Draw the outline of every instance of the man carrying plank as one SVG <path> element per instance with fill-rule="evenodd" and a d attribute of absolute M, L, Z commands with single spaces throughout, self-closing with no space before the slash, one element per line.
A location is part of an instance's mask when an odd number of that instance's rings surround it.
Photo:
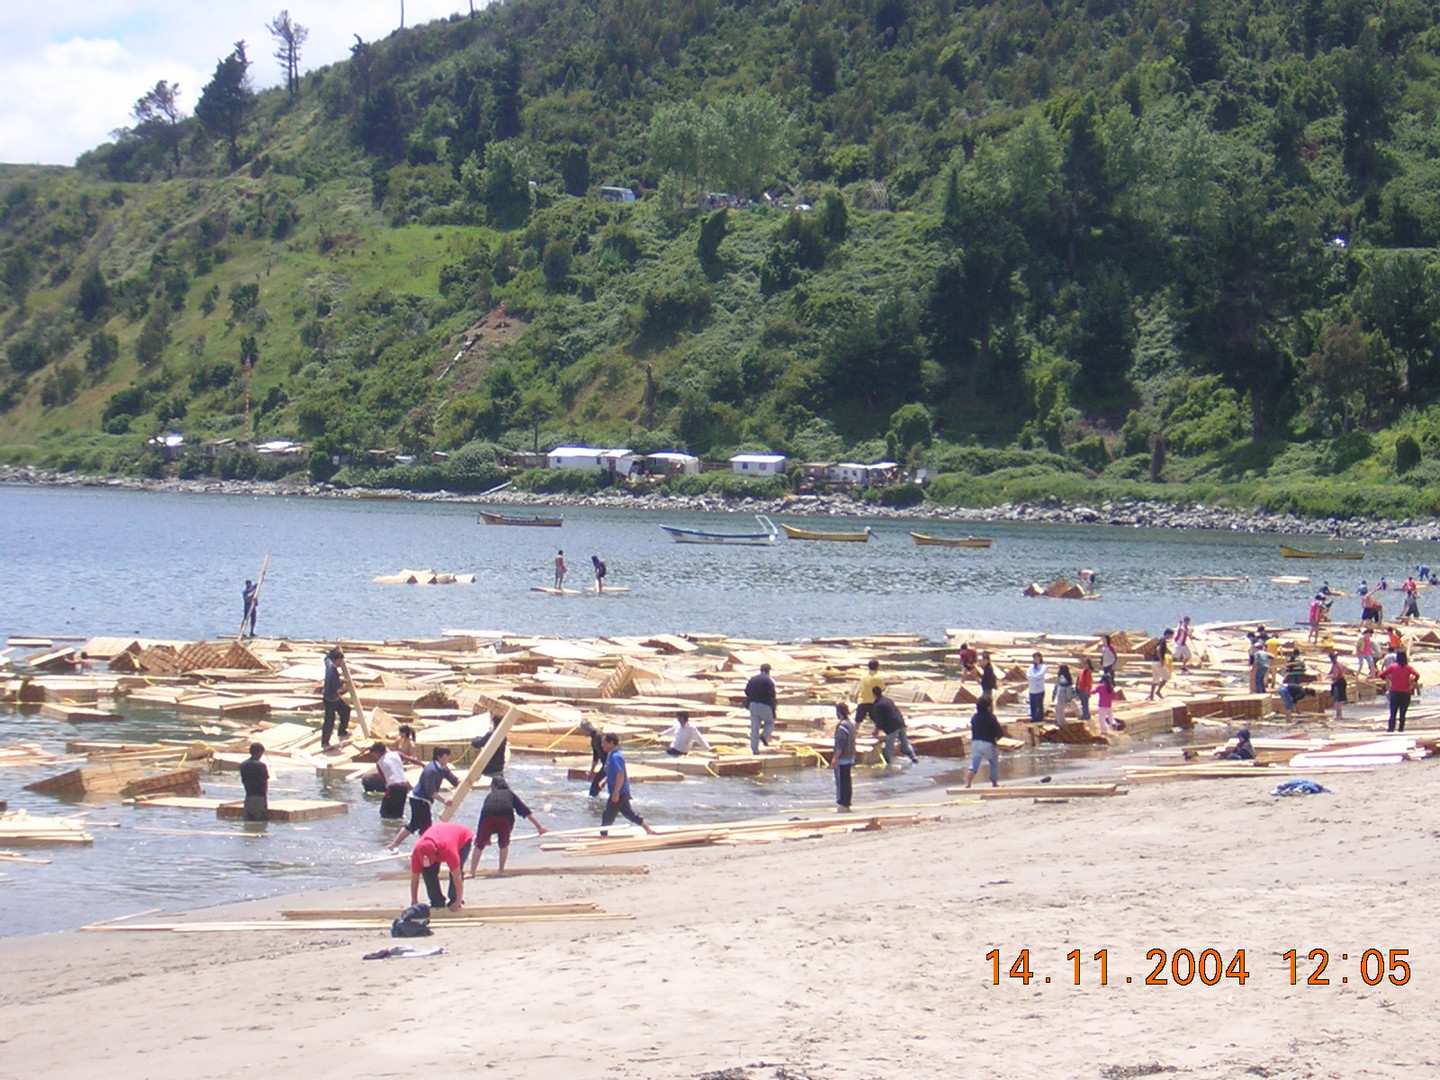
<path fill-rule="evenodd" d="M 498 851 L 498 874 L 504 875 L 511 835 L 517 815 L 534 824 L 538 835 L 544 835 L 547 831 L 520 797 L 511 790 L 505 777 L 494 777 L 482 808 L 476 831 L 476 843 L 470 861 L 470 875 L 474 877 L 484 850 L 492 837 L 496 840 Z"/>
<path fill-rule="evenodd" d="M 346 739 L 351 712 L 350 705 L 344 700 L 343 692 L 344 683 L 339 665 L 344 655 L 338 646 L 329 650 L 325 658 L 322 696 L 324 704 L 324 716 L 321 739 L 322 750 L 329 750 L 331 736 L 338 715 L 339 738 L 342 742 Z"/>
<path fill-rule="evenodd" d="M 423 876 L 431 908 L 446 906 L 452 911 L 462 910 L 464 897 L 464 882 L 463 865 L 472 847 L 473 833 L 466 827 L 454 822 L 441 822 L 432 825 L 416 843 L 411 856 L 410 905 L 414 906 L 418 901 L 419 884 Z M 448 898 L 440 889 L 439 870 L 442 863 L 449 868 Z"/>

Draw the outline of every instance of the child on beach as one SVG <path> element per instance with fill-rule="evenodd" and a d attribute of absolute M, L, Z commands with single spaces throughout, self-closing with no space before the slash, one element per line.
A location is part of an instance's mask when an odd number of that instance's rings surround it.
<path fill-rule="evenodd" d="M 1163 686 L 1169 681 L 1170 675 L 1169 656 L 1174 630 L 1166 628 L 1160 640 L 1157 642 L 1152 663 L 1152 669 L 1150 689 L 1147 700 L 1154 700 L 1158 697 L 1163 697 Z"/>
<path fill-rule="evenodd" d="M 1058 669 L 1057 676 L 1052 695 L 1055 706 L 1055 719 L 1057 724 L 1064 726 L 1067 710 L 1068 702 L 1073 686 L 1073 680 L 1068 664 L 1061 664 Z"/>
<path fill-rule="evenodd" d="M 1367 628 L 1362 632 L 1356 646 L 1357 669 L 1360 674 L 1368 674 L 1372 676 L 1376 674 L 1375 654 L 1372 629 Z"/>
<path fill-rule="evenodd" d="M 1094 677 L 1093 662 L 1087 657 L 1082 660 L 1080 669 L 1075 679 L 1075 692 L 1080 704 L 1080 719 L 1085 722 L 1090 720 L 1089 700 L 1094 689 Z"/>
<path fill-rule="evenodd" d="M 1115 697 L 1115 689 L 1112 674 L 1106 673 L 1102 677 L 1097 690 L 1097 713 L 1102 735 L 1119 730 L 1114 718 L 1113 705 Z"/>

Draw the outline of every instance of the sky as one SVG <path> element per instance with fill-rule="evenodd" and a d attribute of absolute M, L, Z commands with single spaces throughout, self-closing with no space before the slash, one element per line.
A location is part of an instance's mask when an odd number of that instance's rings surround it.
<path fill-rule="evenodd" d="M 308 71 L 347 57 L 356 33 L 369 42 L 384 37 L 400 25 L 401 0 L 0 0 L 0 163 L 70 165 L 83 152 L 109 140 L 111 131 L 132 124 L 130 113 L 136 101 L 161 79 L 178 85 L 188 114 L 221 58 L 229 53 L 237 40 L 245 40 L 256 89 L 277 85 L 282 77 L 267 26 L 283 8 L 310 33 L 302 53 L 302 70 Z M 469 0 L 402 0 L 407 27 L 469 10 Z"/>

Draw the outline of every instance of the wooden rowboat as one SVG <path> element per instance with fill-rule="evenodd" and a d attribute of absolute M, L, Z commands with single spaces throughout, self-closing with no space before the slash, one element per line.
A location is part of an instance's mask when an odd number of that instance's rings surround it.
<path fill-rule="evenodd" d="M 913 532 L 909 532 L 916 546 L 935 546 L 969 548 L 989 548 L 993 543 L 993 538 L 983 537 L 939 537 Z"/>
<path fill-rule="evenodd" d="M 522 516 L 518 517 L 480 511 L 479 516 L 483 524 L 492 525 L 524 526 L 533 527 L 562 527 L 563 517 Z"/>
<path fill-rule="evenodd" d="M 806 530 L 782 523 L 780 527 L 788 538 L 799 540 L 843 542 L 867 542 L 870 538 L 872 533 L 870 527 L 866 526 L 861 532 L 830 532 Z"/>
<path fill-rule="evenodd" d="M 1356 561 L 1363 560 L 1364 552 L 1345 552 L 1339 551 L 1313 552 L 1281 545 L 1280 550 L 1282 557 L 1303 559 Z"/>

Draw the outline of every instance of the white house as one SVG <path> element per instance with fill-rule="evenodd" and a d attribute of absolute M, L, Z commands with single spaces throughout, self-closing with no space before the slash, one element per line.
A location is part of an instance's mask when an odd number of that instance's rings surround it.
<path fill-rule="evenodd" d="M 563 446 L 552 449 L 548 456 L 548 467 L 552 469 L 578 469 L 598 472 L 603 470 L 602 457 L 604 451 L 598 448 Z"/>
<path fill-rule="evenodd" d="M 729 459 L 734 473 L 752 477 L 771 477 L 783 474 L 787 459 L 784 455 L 768 454 L 737 454 Z"/>
<path fill-rule="evenodd" d="M 605 449 L 586 447 L 557 447 L 548 453 L 548 467 L 552 469 L 575 469 L 587 471 L 616 473 L 621 476 L 629 476 L 639 458 L 633 451 L 627 448 Z"/>
<path fill-rule="evenodd" d="M 858 486 L 867 486 L 867 465 L 851 462 L 842 462 L 829 467 L 826 474 L 826 480 L 831 483 Z"/>
<path fill-rule="evenodd" d="M 646 456 L 645 460 L 651 473 L 665 476 L 679 474 L 694 475 L 701 471 L 699 458 L 693 455 L 677 452 L 657 452 Z"/>

